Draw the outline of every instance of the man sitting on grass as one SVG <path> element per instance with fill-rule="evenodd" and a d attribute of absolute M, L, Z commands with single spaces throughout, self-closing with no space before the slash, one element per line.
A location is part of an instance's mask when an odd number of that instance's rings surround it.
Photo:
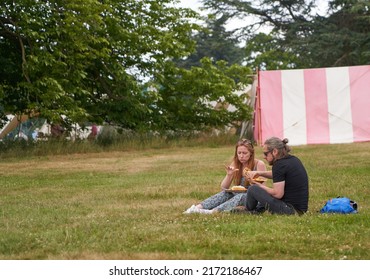
<path fill-rule="evenodd" d="M 265 141 L 263 148 L 264 159 L 272 166 L 272 171 L 251 171 L 247 173 L 247 177 L 251 182 L 252 186 L 249 187 L 248 190 L 245 208 L 242 212 L 249 213 L 258 213 L 257 204 L 259 209 L 262 206 L 271 213 L 282 214 L 304 214 L 308 209 L 309 190 L 308 185 L 308 176 L 305 168 L 300 160 L 296 157 L 289 154 L 291 148 L 287 145 L 288 141 L 286 138 L 282 140 L 276 137 L 271 137 Z M 258 176 L 262 176 L 273 180 L 273 184 L 272 188 L 266 186 L 253 180 Z M 235 212 L 240 212 L 240 210 L 235 209 Z"/>

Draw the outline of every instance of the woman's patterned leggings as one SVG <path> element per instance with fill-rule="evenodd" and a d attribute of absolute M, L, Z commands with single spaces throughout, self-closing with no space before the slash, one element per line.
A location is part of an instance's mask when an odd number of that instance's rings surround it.
<path fill-rule="evenodd" d="M 226 211 L 230 211 L 231 210 L 237 206 L 246 205 L 246 203 L 247 193 L 236 193 L 222 191 L 218 193 L 204 200 L 204 201 L 200 203 L 204 209 L 212 210 L 214 209 L 220 212 Z"/>

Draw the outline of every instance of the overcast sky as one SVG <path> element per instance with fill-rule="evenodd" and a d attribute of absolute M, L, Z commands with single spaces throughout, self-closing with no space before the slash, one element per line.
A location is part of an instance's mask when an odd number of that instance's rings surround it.
<path fill-rule="evenodd" d="M 199 0 L 180 0 L 180 1 L 179 5 L 183 7 L 190 8 L 194 9 L 195 10 L 201 6 L 201 4 Z M 327 3 L 328 5 L 328 0 L 316 0 L 316 3 L 319 8 L 319 13 L 322 15 L 326 13 Z M 233 24 L 235 24 L 234 22 Z"/>
<path fill-rule="evenodd" d="M 200 5 L 199 1 L 197 0 L 181 0 L 181 1 L 180 5 L 187 8 L 191 8 L 194 9 L 199 7 Z"/>
<path fill-rule="evenodd" d="M 190 8 L 199 12 L 198 8 L 201 7 L 201 4 L 199 0 L 181 0 L 179 4 L 181 6 L 185 8 Z M 226 29 L 234 29 L 241 26 L 245 25 L 245 21 L 240 20 L 236 19 L 232 19 L 228 24 L 226 27 Z"/>
<path fill-rule="evenodd" d="M 200 1 L 198 0 L 180 0 L 179 6 L 186 8 L 192 8 L 193 10 L 197 10 L 201 5 Z M 246 26 L 248 23 L 244 20 L 237 19 L 233 19 L 227 24 L 226 28 L 227 30 L 231 30 L 235 29 L 239 27 Z M 319 8 L 319 14 L 324 15 L 326 12 L 326 10 L 328 2 L 327 0 L 316 0 L 316 2 Z"/>

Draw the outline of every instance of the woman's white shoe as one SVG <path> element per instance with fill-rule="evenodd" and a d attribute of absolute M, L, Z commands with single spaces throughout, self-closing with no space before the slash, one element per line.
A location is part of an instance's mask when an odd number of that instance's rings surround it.
<path fill-rule="evenodd" d="M 197 213 L 204 214 L 212 214 L 213 212 L 212 210 L 202 209 L 199 208 L 194 205 L 193 205 L 185 211 L 182 213 L 187 214 Z"/>

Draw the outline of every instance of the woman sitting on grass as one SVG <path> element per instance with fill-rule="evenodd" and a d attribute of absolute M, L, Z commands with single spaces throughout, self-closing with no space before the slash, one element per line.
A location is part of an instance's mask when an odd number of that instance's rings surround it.
<path fill-rule="evenodd" d="M 238 141 L 235 148 L 235 152 L 232 163 L 228 166 L 225 167 L 226 171 L 226 175 L 221 183 L 221 187 L 222 191 L 208 198 L 197 205 L 193 205 L 183 213 L 186 214 L 194 213 L 209 214 L 225 211 L 229 211 L 238 206 L 244 205 L 246 200 L 246 192 L 242 193 L 226 192 L 225 190 L 229 189 L 234 182 L 234 185 L 239 185 L 246 186 L 250 184 L 243 176 L 243 170 L 246 168 L 253 171 L 266 171 L 266 166 L 263 161 L 256 159 L 253 145 L 248 139 L 243 139 Z"/>

